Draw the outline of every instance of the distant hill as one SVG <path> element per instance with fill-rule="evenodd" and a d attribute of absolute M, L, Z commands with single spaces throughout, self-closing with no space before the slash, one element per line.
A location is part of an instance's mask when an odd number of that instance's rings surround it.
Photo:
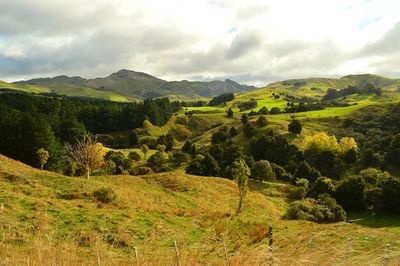
<path fill-rule="evenodd" d="M 169 97 L 173 99 L 188 100 L 199 98 L 209 98 L 223 93 L 232 92 L 237 93 L 257 89 L 253 86 L 242 85 L 230 80 L 205 82 L 193 81 L 166 81 L 145 73 L 126 70 L 121 70 L 106 77 L 101 78 L 87 79 L 75 76 L 69 77 L 64 75 L 51 78 L 43 78 L 33 79 L 26 81 L 22 81 L 14 83 L 20 85 L 32 85 L 48 87 L 53 92 L 67 95 L 72 91 L 78 93 L 80 90 L 87 91 L 87 94 L 93 93 L 94 95 L 103 93 L 110 93 L 118 95 L 129 100 L 135 100 L 139 98 L 146 98 Z"/>

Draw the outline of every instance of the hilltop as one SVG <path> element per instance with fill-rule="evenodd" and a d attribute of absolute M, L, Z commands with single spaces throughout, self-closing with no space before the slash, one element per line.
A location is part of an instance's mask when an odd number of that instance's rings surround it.
<path fill-rule="evenodd" d="M 203 82 L 197 81 L 169 81 L 163 80 L 145 73 L 128 70 L 123 69 L 106 77 L 90 79 L 86 79 L 78 76 L 70 77 L 63 75 L 51 78 L 40 78 L 16 82 L 8 86 L 3 85 L 4 88 L 10 87 L 18 90 L 18 85 L 40 86 L 48 89 L 46 92 L 50 92 L 56 94 L 71 96 L 80 96 L 100 98 L 119 101 L 136 100 L 146 98 L 168 97 L 172 99 L 188 100 L 192 99 L 212 97 L 221 93 L 230 92 L 236 93 L 256 89 L 253 86 L 241 85 L 231 80 Z"/>

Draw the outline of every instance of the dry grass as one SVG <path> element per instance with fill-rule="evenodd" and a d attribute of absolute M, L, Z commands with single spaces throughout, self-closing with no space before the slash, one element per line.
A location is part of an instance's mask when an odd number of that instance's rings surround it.
<path fill-rule="evenodd" d="M 224 265 L 224 255 L 221 233 L 224 233 L 230 265 L 270 265 L 272 258 L 275 265 L 397 265 L 400 260 L 400 240 L 398 228 L 385 227 L 375 228 L 345 223 L 329 224 L 318 224 L 300 221 L 286 221 L 281 219 L 287 204 L 285 196 L 289 190 L 285 184 L 272 183 L 261 185 L 255 183 L 251 185 L 251 191 L 245 199 L 244 210 L 240 217 L 231 217 L 237 202 L 237 193 L 235 183 L 229 180 L 213 177 L 198 177 L 173 172 L 140 177 L 134 176 L 113 176 L 95 177 L 90 180 L 66 177 L 53 173 L 37 170 L 0 155 L 0 265 L 136 265 L 135 247 L 138 252 L 139 265 L 174 265 L 175 259 L 172 241 L 177 241 L 181 258 L 181 265 Z M 118 199 L 111 203 L 100 203 L 95 200 L 91 193 L 101 187 L 108 187 L 116 193 Z M 267 229 L 270 224 L 274 229 L 274 244 L 272 254 L 268 248 Z"/>

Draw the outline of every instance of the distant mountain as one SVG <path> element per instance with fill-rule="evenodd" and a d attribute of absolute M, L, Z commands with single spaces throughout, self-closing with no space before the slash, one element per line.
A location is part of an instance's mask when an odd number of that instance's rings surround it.
<path fill-rule="evenodd" d="M 79 77 L 69 77 L 64 75 L 51 78 L 40 78 L 17 82 L 14 84 L 33 85 L 47 87 L 53 92 L 62 94 L 71 90 L 77 91 L 77 89 L 88 90 L 94 90 L 97 92 L 112 93 L 126 98 L 132 100 L 139 98 L 146 98 L 169 97 L 175 99 L 189 100 L 199 98 L 209 98 L 223 93 L 232 92 L 242 92 L 257 89 L 253 86 L 241 85 L 231 80 L 206 82 L 194 81 L 166 81 L 145 73 L 126 70 L 121 70 L 106 77 L 102 78 L 87 79 Z"/>

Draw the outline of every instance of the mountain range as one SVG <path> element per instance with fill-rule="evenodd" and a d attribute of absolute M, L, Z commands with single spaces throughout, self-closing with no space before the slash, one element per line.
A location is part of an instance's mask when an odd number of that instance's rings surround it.
<path fill-rule="evenodd" d="M 174 99 L 189 100 L 200 98 L 209 98 L 224 93 L 234 92 L 235 93 L 257 89 L 253 86 L 241 85 L 231 80 L 203 82 L 199 81 L 167 81 L 150 75 L 145 73 L 128 70 L 123 69 L 106 77 L 90 79 L 86 79 L 78 76 L 71 77 L 63 75 L 50 78 L 40 78 L 16 82 L 13 84 L 20 85 L 28 85 L 39 86 L 49 88 L 50 92 L 58 94 L 63 94 L 68 95 L 69 92 L 77 89 L 89 91 L 93 91 L 100 94 L 109 93 L 118 95 L 129 100 L 148 98 L 167 97 Z"/>

